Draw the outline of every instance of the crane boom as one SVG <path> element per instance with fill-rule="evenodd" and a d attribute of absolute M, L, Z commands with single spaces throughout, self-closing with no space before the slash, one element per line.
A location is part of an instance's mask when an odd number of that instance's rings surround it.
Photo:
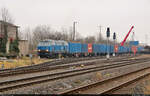
<path fill-rule="evenodd" d="M 121 46 L 123 46 L 130 33 L 134 27 L 135 26 L 132 26 L 128 33 L 122 42 L 121 41 Z"/>

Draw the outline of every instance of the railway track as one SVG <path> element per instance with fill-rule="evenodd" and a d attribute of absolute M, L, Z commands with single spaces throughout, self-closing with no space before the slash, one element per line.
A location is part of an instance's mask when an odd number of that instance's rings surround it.
<path fill-rule="evenodd" d="M 105 80 L 99 81 L 83 86 L 81 86 L 77 88 L 68 90 L 61 92 L 57 93 L 60 94 L 111 94 L 116 91 L 124 87 L 125 86 L 127 86 L 149 75 L 150 75 L 150 66 L 148 66 L 148 67 L 136 70 L 137 71 L 128 72 L 125 74 L 121 74 L 117 76 L 112 77 Z"/>
<path fill-rule="evenodd" d="M 60 62 L 54 62 L 47 64 L 41 65 L 43 64 L 35 66 L 24 67 L 16 69 L 12 69 L 3 71 L 0 71 L 0 77 L 4 77 L 12 75 L 26 74 L 29 73 L 40 72 L 44 71 L 53 70 L 67 68 L 74 66 L 81 66 L 81 64 L 86 65 L 86 66 L 89 65 L 93 65 L 96 63 L 92 63 L 98 61 L 98 63 L 102 63 L 117 62 L 124 61 L 128 61 L 128 58 L 131 58 L 131 56 L 127 57 L 123 57 L 119 58 L 119 61 L 118 58 L 107 60 L 103 58 L 101 59 L 97 58 L 99 57 L 93 58 L 95 59 L 91 58 L 89 60 L 89 58 L 78 60 L 78 63 L 76 60 L 71 63 L 72 62 L 67 63 L 69 62 L 64 63 L 63 61 L 63 63 L 59 61 Z M 99 59 L 99 61 L 97 60 Z"/>
<path fill-rule="evenodd" d="M 149 59 L 145 58 L 147 59 L 141 59 L 143 60 L 139 59 L 132 60 L 121 62 L 119 62 L 111 64 L 107 64 L 103 66 L 98 66 L 90 68 L 80 69 L 68 71 L 63 71 L 65 72 L 51 74 L 38 76 L 27 78 L 23 78 L 15 80 L 0 82 L 0 92 L 3 92 L 8 91 L 13 89 L 22 88 L 20 87 L 30 86 L 36 84 L 52 81 L 65 78 L 70 77 L 76 76 L 88 73 L 104 70 L 109 69 L 120 67 L 121 67 L 134 64 L 145 62 L 149 61 Z"/>
<path fill-rule="evenodd" d="M 58 59 L 54 59 L 56 60 L 46 62 L 39 64 L 28 66 L 20 67 L 9 69 L 0 69 L 0 72 L 4 72 L 8 71 L 19 70 L 27 69 L 38 68 L 40 67 L 41 69 L 41 67 L 50 66 L 62 64 L 70 63 L 80 61 L 82 61 L 94 59 L 98 59 L 102 58 L 102 59 L 106 57 L 104 56 L 100 56 L 102 57 L 90 57 L 76 58 L 72 58 Z M 123 58 L 132 57 L 134 56 L 125 56 L 127 57 L 123 57 Z M 120 56 L 115 56 L 118 57 Z M 113 56 L 112 58 L 114 58 Z"/>
<path fill-rule="evenodd" d="M 53 66 L 63 64 L 61 65 L 68 63 L 73 63 L 74 62 L 87 60 L 94 59 L 98 59 L 101 57 L 90 57 L 92 58 L 88 57 L 83 57 L 85 58 L 72 58 L 62 59 L 58 59 L 51 61 L 46 62 L 39 64 L 28 66 L 20 67 L 9 69 L 2 69 L 0 70 L 0 74 L 13 72 L 22 71 L 22 72 L 31 70 L 34 69 L 32 70 L 43 68 L 49 66 Z M 102 58 L 104 58 L 103 56 Z"/>

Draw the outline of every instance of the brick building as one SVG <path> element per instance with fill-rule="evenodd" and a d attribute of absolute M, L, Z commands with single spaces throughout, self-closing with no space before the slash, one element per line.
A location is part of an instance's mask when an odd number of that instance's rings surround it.
<path fill-rule="evenodd" d="M 9 53 L 9 50 L 10 40 L 15 40 L 17 38 L 18 34 L 18 26 L 15 25 L 7 22 L 5 22 L 1 20 L 0 21 L 0 38 L 3 38 L 6 31 L 8 36 L 7 40 L 6 49 L 6 53 Z"/>
<path fill-rule="evenodd" d="M 7 40 L 6 49 L 6 53 L 9 53 L 9 49 L 10 41 L 13 40 L 17 39 L 18 37 L 18 26 L 15 25 L 10 23 L 5 22 L 0 20 L 0 38 L 3 38 L 6 31 L 8 36 Z M 19 46 L 18 46 L 20 51 L 19 55 L 24 55 L 24 56 L 28 54 L 29 52 L 29 45 L 27 40 L 19 40 Z"/>

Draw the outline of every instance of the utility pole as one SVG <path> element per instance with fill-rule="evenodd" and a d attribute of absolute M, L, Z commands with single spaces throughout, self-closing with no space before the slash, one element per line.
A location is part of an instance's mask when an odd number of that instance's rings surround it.
<path fill-rule="evenodd" d="M 148 37 L 147 33 L 145 36 L 145 45 L 147 45 Z"/>
<path fill-rule="evenodd" d="M 135 35 L 134 30 L 132 36 L 132 41 L 134 41 L 134 37 Z"/>
<path fill-rule="evenodd" d="M 76 26 L 75 26 L 77 22 L 73 22 L 73 40 L 75 40 L 75 38 L 76 32 L 75 34 L 76 30 Z"/>
<path fill-rule="evenodd" d="M 102 26 L 99 26 L 100 30 L 99 35 L 99 39 L 101 43 L 102 37 L 101 30 Z"/>

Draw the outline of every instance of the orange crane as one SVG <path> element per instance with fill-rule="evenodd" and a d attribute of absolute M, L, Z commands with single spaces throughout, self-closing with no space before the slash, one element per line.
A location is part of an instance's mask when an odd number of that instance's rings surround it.
<path fill-rule="evenodd" d="M 133 25 L 124 39 L 121 43 L 121 46 L 123 46 L 126 41 L 126 40 L 134 27 Z"/>

